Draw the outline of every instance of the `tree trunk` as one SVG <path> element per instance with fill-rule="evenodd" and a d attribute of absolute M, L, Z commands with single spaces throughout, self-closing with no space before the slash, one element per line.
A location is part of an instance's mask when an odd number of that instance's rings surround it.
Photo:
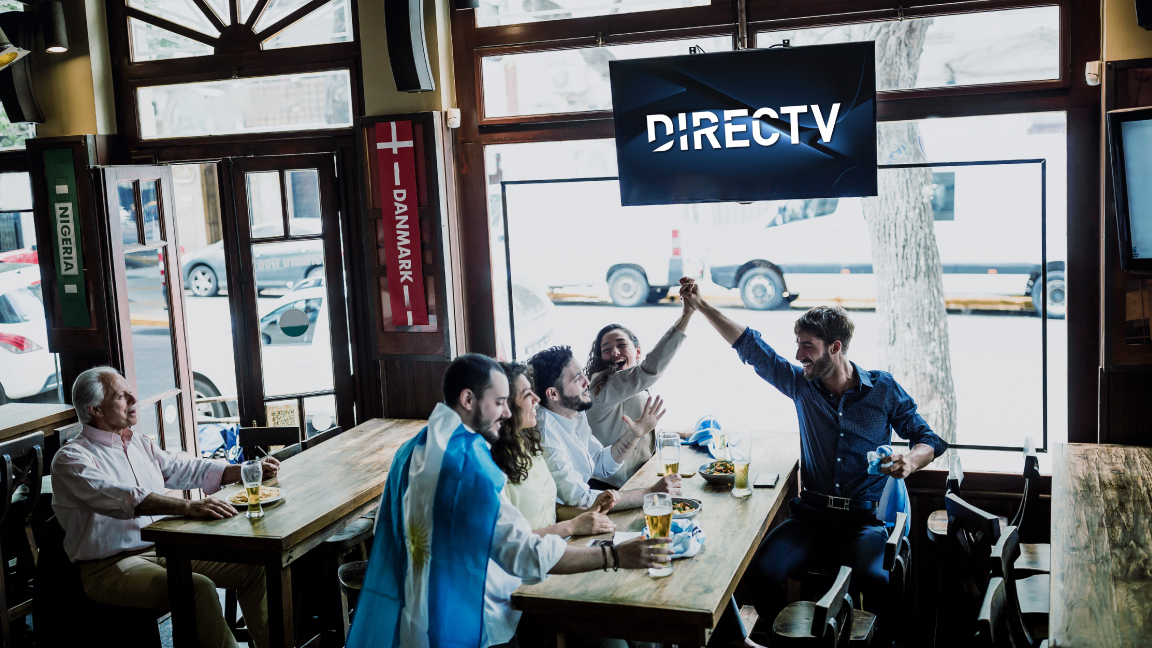
<path fill-rule="evenodd" d="M 947 442 L 955 442 L 957 408 L 951 369 L 949 338 L 942 280 L 942 268 L 937 245 L 931 203 L 932 174 L 929 168 L 881 170 L 878 175 L 879 197 L 863 199 L 864 214 L 869 226 L 880 328 L 879 351 L 881 369 L 888 370 L 917 402 L 919 411 L 934 431 Z M 925 34 L 931 21 L 919 20 L 868 26 L 877 45 L 877 88 L 914 88 Z M 885 142 L 903 140 L 901 163 L 926 161 L 919 144 L 918 124 L 910 121 L 884 124 Z"/>

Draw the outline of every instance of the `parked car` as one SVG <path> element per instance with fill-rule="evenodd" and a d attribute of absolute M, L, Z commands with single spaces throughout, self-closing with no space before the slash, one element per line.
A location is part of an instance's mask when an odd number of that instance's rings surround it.
<path fill-rule="evenodd" d="M 253 245 L 253 262 L 258 291 L 273 288 L 289 288 L 303 279 L 323 274 L 323 243 L 319 238 L 299 241 L 282 241 Z M 223 241 L 218 241 L 181 258 L 184 271 L 184 285 L 194 296 L 209 297 L 217 295 L 221 289 L 227 289 Z M 289 227 L 294 234 L 321 234 L 321 220 L 313 218 L 290 219 Z M 278 236 L 282 226 L 278 223 L 267 223 L 252 228 L 252 239 L 257 242 L 261 237 Z"/>
<path fill-rule="evenodd" d="M 17 263 L 38 264 L 38 256 L 36 247 L 34 244 L 32 247 L 12 250 L 5 252 L 0 252 L 0 263 Z"/>
<path fill-rule="evenodd" d="M 775 309 L 803 294 L 832 299 L 875 299 L 875 287 L 869 230 L 859 198 L 832 199 L 784 201 L 777 217 L 746 224 L 724 238 L 723 245 L 714 245 L 710 265 L 711 281 L 725 288 L 737 289 L 746 308 L 754 310 Z M 1027 189 L 1012 192 L 1002 187 L 1023 170 L 983 166 L 936 175 L 937 185 L 952 183 L 944 191 L 938 186 L 933 202 L 937 245 L 943 268 L 943 288 L 950 299 L 1028 296 L 1038 314 L 1047 293 L 1049 318 L 1065 317 L 1064 261 L 1048 260 L 1047 290 L 1041 290 L 1040 213 L 1038 198 Z M 991 175 L 1007 176 L 997 181 Z"/>
<path fill-rule="evenodd" d="M 58 388 L 59 380 L 54 355 L 48 350 L 47 327 L 40 281 L 40 271 L 38 265 L 6 262 L 0 264 L 0 405 L 10 400 L 29 397 Z"/>

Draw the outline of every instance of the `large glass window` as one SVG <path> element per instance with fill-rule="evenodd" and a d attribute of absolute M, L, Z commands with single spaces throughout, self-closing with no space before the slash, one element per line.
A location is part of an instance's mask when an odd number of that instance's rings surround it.
<path fill-rule="evenodd" d="M 323 72 L 226 80 L 139 88 L 137 94 L 141 138 L 146 139 L 222 135 L 279 131 L 301 131 L 350 127 L 352 123 L 351 77 L 349 70 L 332 70 Z"/>
<path fill-rule="evenodd" d="M 692 47 L 704 52 L 730 51 L 733 45 L 731 36 L 721 36 L 682 40 L 491 56 L 482 58 L 482 72 L 484 95 L 484 116 L 488 118 L 529 115 L 612 110 L 609 74 L 609 61 L 689 54 Z"/>
<path fill-rule="evenodd" d="M 1059 7 L 1051 6 L 906 20 L 901 35 L 923 31 L 923 44 L 914 83 L 904 84 L 888 79 L 893 75 L 877 74 L 877 91 L 1051 80 L 1060 78 Z M 862 24 L 757 33 L 757 47 L 779 46 L 786 39 L 794 46 L 875 40 L 890 23 L 867 23 Z"/>
<path fill-rule="evenodd" d="M 615 180 L 551 182 L 556 179 L 615 176 L 612 140 L 488 146 L 486 152 L 488 166 L 495 284 L 501 351 L 522 359 L 543 345 L 568 344 L 583 358 L 598 328 L 615 321 L 630 327 L 644 344 L 653 344 L 674 321 L 678 307 L 665 297 L 682 275 L 698 277 L 706 296 L 737 321 L 754 327 L 787 358 L 796 353 L 792 325 L 802 311 L 821 303 L 847 306 L 857 326 L 849 357 L 863 367 L 902 373 L 902 367 L 885 365 L 869 231 L 861 199 L 820 200 L 621 208 Z M 905 123 L 880 124 L 880 164 L 922 162 L 942 270 L 955 416 L 954 442 L 970 446 L 1021 447 L 1028 436 L 1040 444 L 1045 434 L 1041 416 L 1047 389 L 1047 444 L 1067 440 L 1067 348 L 1063 283 L 1066 254 L 1065 115 L 1059 112 L 917 121 L 917 141 L 896 145 L 910 130 Z M 667 398 L 668 413 L 661 425 L 673 429 L 689 427 L 704 414 L 722 415 L 734 426 L 761 429 L 799 429 L 793 404 L 742 366 L 721 339 L 700 323 L 654 391 Z M 1018 469 L 1019 458 L 1013 453 L 964 450 L 966 467 Z M 1041 282 L 1041 208 L 1046 197 L 1048 291 Z M 1038 163 L 962 166 L 949 162 L 1046 159 L 1046 196 Z M 1046 294 L 1049 319 L 1037 315 Z M 604 245 L 607 232 L 620 245 Z M 909 383 L 913 397 L 928 399 Z"/>

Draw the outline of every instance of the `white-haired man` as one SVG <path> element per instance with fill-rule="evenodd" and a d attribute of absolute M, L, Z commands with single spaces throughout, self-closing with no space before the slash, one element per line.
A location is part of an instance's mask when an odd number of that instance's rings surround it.
<path fill-rule="evenodd" d="M 112 367 L 97 367 L 81 373 L 72 387 L 73 402 L 83 427 L 83 433 L 62 447 L 51 463 L 54 511 L 65 531 L 64 548 L 70 560 L 79 564 L 85 593 L 95 602 L 163 611 L 169 609 L 165 560 L 158 557 L 152 544 L 141 540 L 140 529 L 166 514 L 218 519 L 238 514 L 229 503 L 210 497 L 193 501 L 163 495 L 170 489 L 203 489 L 207 495 L 240 478 L 239 467 L 224 462 L 189 458 L 163 450 L 146 435 L 133 433 L 131 427 L 137 423 L 136 399 L 128 382 Z M 255 646 L 268 646 L 266 583 L 262 567 L 201 561 L 192 562 L 198 633 L 202 647 L 232 647 L 237 645 L 223 618 L 215 587 L 235 589 Z M 279 467 L 276 459 L 264 459 L 264 478 L 275 475 Z"/>

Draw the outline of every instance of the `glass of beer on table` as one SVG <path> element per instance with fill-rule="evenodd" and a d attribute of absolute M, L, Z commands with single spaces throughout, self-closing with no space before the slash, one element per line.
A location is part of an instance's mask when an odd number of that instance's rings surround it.
<path fill-rule="evenodd" d="M 679 435 L 673 432 L 661 432 L 657 434 L 657 450 L 660 456 L 660 460 L 663 465 L 665 475 L 679 474 L 681 442 Z"/>
<path fill-rule="evenodd" d="M 666 493 L 649 493 L 644 495 L 643 508 L 647 526 L 649 538 L 669 537 L 671 533 L 671 521 L 673 510 L 671 494 Z M 667 566 L 658 568 L 648 568 L 649 575 L 658 578 L 673 574 L 673 568 L 670 562 Z"/>
<path fill-rule="evenodd" d="M 264 516 L 260 502 L 260 491 L 263 469 L 261 460 L 253 460 L 244 462 L 241 467 L 241 477 L 246 490 L 248 510 L 246 514 L 248 518 L 260 518 Z"/>
<path fill-rule="evenodd" d="M 733 462 L 735 479 L 731 496 L 739 498 L 747 497 L 752 494 L 749 482 L 749 470 L 752 453 L 751 434 L 747 431 L 728 432 L 727 439 L 729 460 Z"/>

